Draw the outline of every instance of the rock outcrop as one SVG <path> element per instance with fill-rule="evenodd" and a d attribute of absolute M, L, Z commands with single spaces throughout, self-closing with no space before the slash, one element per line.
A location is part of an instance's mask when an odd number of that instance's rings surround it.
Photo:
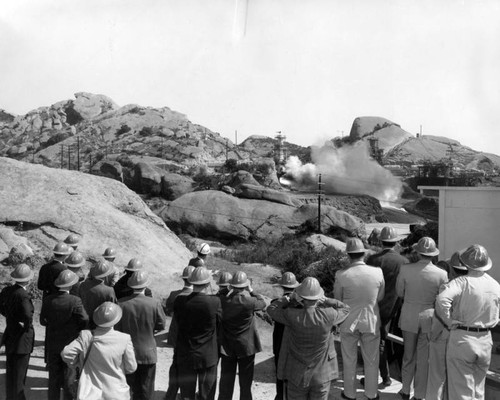
<path fill-rule="evenodd" d="M 274 202 L 291 206 L 298 207 L 302 205 L 301 201 L 291 196 L 287 193 L 280 191 L 269 189 L 265 187 L 259 185 L 245 184 L 241 184 L 237 189 L 235 194 L 237 197 L 249 199 L 264 200 Z"/>
<path fill-rule="evenodd" d="M 174 279 L 174 274 L 186 266 L 191 254 L 184 245 L 146 205 L 137 195 L 121 183 L 114 180 L 73 171 L 53 169 L 38 165 L 34 165 L 0 157 L 0 188 L 0 223 L 23 225 L 16 233 L 27 238 L 34 251 L 49 255 L 55 242 L 62 240 L 71 232 L 83 236 L 79 248 L 88 257 L 98 257 L 108 245 L 118 250 L 117 265 L 125 265 L 130 258 L 136 257 L 142 260 L 147 271 L 153 276 L 152 285 L 153 291 L 163 295 Z"/>
<path fill-rule="evenodd" d="M 276 239 L 286 234 L 294 233 L 302 229 L 306 226 L 313 227 L 317 226 L 317 207 L 313 205 L 305 205 L 298 207 L 262 200 L 240 199 L 220 191 L 209 190 L 189 193 L 172 202 L 161 211 L 160 215 L 172 229 L 188 233 L 194 236 L 212 238 L 231 241 L 235 240 Z M 351 234 L 360 233 L 365 229 L 362 221 L 344 212 L 325 205 L 322 209 L 322 231 L 337 230 Z"/>

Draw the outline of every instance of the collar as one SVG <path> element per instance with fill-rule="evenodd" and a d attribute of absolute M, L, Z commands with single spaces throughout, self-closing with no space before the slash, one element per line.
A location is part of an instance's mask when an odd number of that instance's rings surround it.
<path fill-rule="evenodd" d="M 351 265 L 352 266 L 362 265 L 366 265 L 367 264 L 363 261 L 359 260 L 359 261 L 352 262 Z"/>

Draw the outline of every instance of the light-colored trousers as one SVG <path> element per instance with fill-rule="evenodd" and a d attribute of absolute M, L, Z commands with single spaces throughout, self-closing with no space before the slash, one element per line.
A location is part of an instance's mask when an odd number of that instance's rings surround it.
<path fill-rule="evenodd" d="M 327 400 L 329 393 L 330 389 L 331 381 L 325 382 L 321 384 L 307 387 L 306 388 L 294 385 L 291 381 L 285 381 L 285 386 L 286 400 Z"/>
<path fill-rule="evenodd" d="M 455 400 L 484 400 L 485 379 L 491 360 L 492 340 L 490 332 L 469 332 L 457 329 L 451 330 L 447 348 L 446 360 L 448 375 L 448 390 L 449 398 Z"/>
<path fill-rule="evenodd" d="M 431 340 L 429 346 L 429 361 L 427 385 L 425 400 L 448 400 L 447 391 L 447 382 L 446 359 L 446 350 L 448 339 L 448 335 L 444 335 L 436 340 Z"/>
<path fill-rule="evenodd" d="M 378 391 L 378 377 L 380 334 L 378 328 L 376 333 L 362 333 L 356 330 L 352 333 L 346 332 L 341 332 L 341 348 L 343 364 L 344 392 L 347 397 L 356 398 L 356 389 L 355 385 L 356 377 L 357 355 L 358 342 L 360 343 L 360 347 L 363 360 L 365 377 L 365 396 L 369 398 L 376 398 Z"/>
<path fill-rule="evenodd" d="M 412 381 L 414 381 L 414 397 L 420 399 L 425 398 L 426 393 L 428 370 L 429 344 L 429 339 L 430 333 L 425 333 L 421 331 L 417 333 L 407 331 L 403 331 L 404 347 L 404 352 L 402 362 L 402 391 L 407 394 L 410 394 L 410 392 Z"/>

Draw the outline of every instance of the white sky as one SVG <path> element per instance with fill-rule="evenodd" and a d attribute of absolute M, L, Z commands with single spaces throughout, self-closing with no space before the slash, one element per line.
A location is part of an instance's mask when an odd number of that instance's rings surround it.
<path fill-rule="evenodd" d="M 407 132 L 416 133 L 422 123 L 424 133 L 447 136 L 475 149 L 500 154 L 500 1 L 470 0 L 249 0 L 245 31 L 245 0 L 0 0 L 0 107 L 12 113 L 23 114 L 34 108 L 73 98 L 74 92 L 83 91 L 108 95 L 120 105 L 132 103 L 156 107 L 167 106 L 188 116 L 190 120 L 218 132 L 234 141 L 234 131 L 238 130 L 238 143 L 251 134 L 273 135 L 281 130 L 290 142 L 310 146 L 349 131 L 356 116 L 381 116 L 400 124 Z"/>

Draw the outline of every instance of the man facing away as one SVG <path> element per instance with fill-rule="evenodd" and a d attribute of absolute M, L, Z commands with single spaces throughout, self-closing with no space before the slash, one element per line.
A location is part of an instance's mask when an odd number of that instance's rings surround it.
<path fill-rule="evenodd" d="M 67 269 L 64 263 L 65 260 L 72 251 L 68 245 L 63 242 L 58 242 L 53 249 L 53 259 L 49 262 L 45 264 L 40 268 L 37 285 L 39 290 L 43 291 L 43 297 L 58 292 L 58 288 L 53 284 L 59 275 L 63 270 Z"/>
<path fill-rule="evenodd" d="M 381 322 L 380 327 L 380 351 L 379 368 L 383 386 L 390 386 L 391 382 L 388 359 L 389 351 L 389 347 L 386 342 L 390 326 L 397 310 L 399 302 L 396 290 L 396 283 L 401 265 L 409 263 L 408 259 L 395 250 L 395 245 L 399 242 L 400 238 L 393 227 L 385 226 L 379 234 L 379 239 L 383 247 L 382 251 L 367 258 L 366 264 L 382 268 L 385 285 L 385 294 L 378 304 Z"/>
<path fill-rule="evenodd" d="M 369 399 L 378 399 L 378 378 L 380 331 L 380 320 L 378 303 L 384 296 L 384 289 L 385 285 L 382 270 L 364 263 L 363 259 L 366 250 L 361 240 L 357 238 L 348 238 L 346 245 L 346 251 L 351 262 L 348 268 L 337 271 L 334 286 L 334 297 L 350 306 L 350 314 L 340 326 L 342 356 L 344 369 L 344 390 L 340 395 L 345 399 L 355 399 L 356 395 L 355 385 L 358 343 L 360 344 L 365 374 L 364 386 L 365 390 L 365 396 Z"/>
<path fill-rule="evenodd" d="M 240 400 L 252 400 L 251 388 L 254 372 L 255 354 L 262 350 L 259 336 L 255 324 L 254 312 L 263 310 L 267 305 L 262 295 L 253 293 L 249 280 L 245 272 L 239 271 L 233 275 L 231 282 L 231 291 L 226 296 L 221 298 L 222 310 L 222 323 L 220 335 L 221 353 L 221 376 L 219 384 L 219 400 L 231 400 L 233 396 L 234 385 L 237 368 L 239 374 Z"/>
<path fill-rule="evenodd" d="M 134 272 L 141 270 L 143 267 L 142 262 L 136 258 L 131 258 L 125 268 L 125 273 L 116 283 L 113 287 L 115 292 L 116 298 L 119 299 L 123 297 L 129 296 L 133 294 L 133 290 L 128 285 L 128 280 Z M 145 295 L 152 298 L 152 293 L 150 289 L 146 287 L 145 291 Z M 113 269 L 113 275 L 115 272 L 114 267 Z"/>
<path fill-rule="evenodd" d="M 128 281 L 129 287 L 133 289 L 133 294 L 127 297 L 122 298 L 118 301 L 123 313 L 121 319 L 117 324 L 115 328 L 120 331 L 130 335 L 134 346 L 136 360 L 138 365 L 136 371 L 126 376 L 129 385 L 132 391 L 132 400 L 148 400 L 154 398 L 154 386 L 156 373 L 157 353 L 156 342 L 154 336 L 155 331 L 163 330 L 165 326 L 165 321 L 166 317 L 159 301 L 150 297 L 145 296 L 145 290 L 149 282 L 148 274 L 144 271 L 137 271 L 132 274 Z"/>
<path fill-rule="evenodd" d="M 399 394 L 405 400 L 410 398 L 410 387 L 414 379 L 414 399 L 424 399 L 426 394 L 428 367 L 429 344 L 436 297 L 442 284 L 448 281 L 447 273 L 432 263 L 433 257 L 437 256 L 439 252 L 433 239 L 429 237 L 422 237 L 413 247 L 419 258 L 417 262 L 401 266 L 400 273 L 397 280 L 396 289 L 398 296 L 403 299 L 399 325 L 403 333 L 404 345 L 404 351 L 402 365 L 402 388 Z"/>
<path fill-rule="evenodd" d="M 343 321 L 349 313 L 349 307 L 338 300 L 325 298 L 323 290 L 316 278 L 306 277 L 291 296 L 284 296 L 280 299 L 271 303 L 266 310 L 272 319 L 284 325 L 288 333 L 287 346 L 287 351 L 283 373 L 283 378 L 285 382 L 285 395 L 288 400 L 327 400 L 329 392 L 331 381 L 338 378 L 338 367 L 332 331 L 333 327 Z M 284 357 L 283 350 L 280 357 Z"/>
<path fill-rule="evenodd" d="M 460 260 L 468 269 L 468 275 L 460 276 L 449 282 L 436 300 L 436 312 L 450 330 L 450 334 L 447 347 L 446 358 L 448 377 L 448 391 L 449 399 L 458 400 L 472 399 L 483 400 L 486 375 L 491 361 L 492 340 L 490 331 L 499 321 L 500 284 L 485 272 L 492 268 L 492 261 L 488 256 L 487 250 L 482 245 L 474 244 L 465 250 L 460 256 Z"/>
<path fill-rule="evenodd" d="M 6 362 L 6 400 L 26 400 L 25 389 L 26 377 L 31 353 L 34 345 L 34 333 L 33 322 L 34 307 L 30 296 L 27 291 L 28 286 L 33 277 L 33 272 L 29 266 L 25 264 L 19 264 L 11 274 L 11 278 L 14 280 L 15 284 L 4 288 L 0 294 L 0 313 L 6 317 L 6 328 L 1 340 L 0 347 L 5 344 Z"/>
<path fill-rule="evenodd" d="M 198 267 L 190 274 L 189 281 L 193 286 L 193 293 L 187 296 L 178 296 L 174 303 L 174 314 L 179 330 L 176 343 L 176 350 L 179 384 L 181 391 L 181 398 L 189 400 L 195 400 L 197 382 L 199 389 L 198 400 L 213 400 L 215 395 L 217 375 L 218 347 L 217 334 L 222 312 L 219 298 L 210 294 L 210 283 L 213 275 L 204 267 Z"/>
<path fill-rule="evenodd" d="M 69 388 L 74 379 L 74 373 L 61 358 L 60 354 L 64 347 L 77 338 L 81 330 L 86 328 L 89 320 L 80 298 L 70 294 L 71 287 L 78 282 L 78 276 L 70 270 L 64 270 L 59 275 L 55 282 L 55 286 L 59 288 L 58 292 L 47 296 L 43 301 L 40 316 L 40 324 L 46 327 L 46 339 L 45 343 L 47 355 L 47 364 L 49 376 L 48 391 L 48 399 L 59 399 L 61 388 L 63 389 L 64 399 L 69 400 L 73 398 Z"/>

